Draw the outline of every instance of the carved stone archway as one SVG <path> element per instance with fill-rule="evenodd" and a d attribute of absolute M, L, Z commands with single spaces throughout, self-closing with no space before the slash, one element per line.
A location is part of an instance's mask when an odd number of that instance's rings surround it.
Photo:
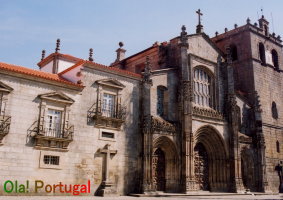
<path fill-rule="evenodd" d="M 165 174 L 164 187 L 164 191 L 169 192 L 177 192 L 179 188 L 179 177 L 180 171 L 179 166 L 179 158 L 176 147 L 174 143 L 171 139 L 166 136 L 160 136 L 153 141 L 153 157 L 152 155 L 153 163 L 152 169 L 153 175 L 153 186 L 155 190 L 157 190 L 161 188 L 162 184 L 155 182 L 157 174 L 155 173 L 161 173 L 159 176 L 163 176 L 162 175 L 162 172 L 155 171 L 157 167 L 161 170 L 164 170 Z M 164 154 L 165 162 L 163 163 L 162 159 L 163 159 L 161 154 Z M 157 164 L 158 160 L 155 159 L 159 159 L 160 162 L 158 166 Z M 160 156 L 157 158 L 157 154 L 158 155 Z M 162 177 L 159 177 L 160 178 L 162 179 Z"/>
<path fill-rule="evenodd" d="M 201 144 L 205 150 L 207 154 L 207 168 L 208 182 L 205 187 L 211 191 L 229 191 L 229 168 L 228 155 L 226 147 L 223 139 L 215 128 L 211 126 L 203 126 L 196 131 L 195 136 L 194 142 L 195 147 Z M 196 184 L 197 189 L 201 190 L 202 189 Z"/>

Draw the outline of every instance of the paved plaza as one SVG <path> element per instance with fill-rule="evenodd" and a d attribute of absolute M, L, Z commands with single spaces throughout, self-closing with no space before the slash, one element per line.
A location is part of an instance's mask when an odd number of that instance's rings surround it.
<path fill-rule="evenodd" d="M 93 200 L 97 199 L 104 200 L 162 200 L 166 199 L 171 200 L 183 200 L 187 199 L 191 200 L 200 199 L 226 199 L 224 200 L 231 199 L 283 199 L 283 195 L 254 195 L 250 194 L 248 195 L 216 195 L 194 196 L 171 196 L 149 197 L 134 197 L 130 196 L 108 197 L 86 196 L 2 196 L 1 195 L 0 200 L 19 200 L 17 199 L 26 200 L 78 200 Z"/>

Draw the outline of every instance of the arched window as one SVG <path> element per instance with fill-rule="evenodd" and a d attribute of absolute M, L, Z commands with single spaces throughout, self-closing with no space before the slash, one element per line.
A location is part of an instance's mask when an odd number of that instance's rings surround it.
<path fill-rule="evenodd" d="M 199 105 L 206 107 L 212 107 L 212 92 L 211 77 L 209 76 L 207 72 L 200 68 L 196 68 L 194 71 L 194 102 Z"/>
<path fill-rule="evenodd" d="M 280 153 L 280 144 L 278 140 L 276 142 L 276 147 L 277 153 Z"/>
<path fill-rule="evenodd" d="M 265 65 L 266 64 L 265 49 L 264 45 L 261 43 L 259 43 L 259 54 L 261 62 L 261 63 Z"/>
<path fill-rule="evenodd" d="M 168 112 L 167 113 L 168 108 L 167 110 L 168 104 L 168 92 L 166 87 L 164 86 L 158 86 L 157 89 L 157 114 L 162 117 L 167 116 Z"/>
<path fill-rule="evenodd" d="M 274 119 L 278 119 L 278 112 L 276 103 L 273 101 L 272 104 L 272 116 Z"/>
<path fill-rule="evenodd" d="M 236 45 L 230 45 L 231 55 L 232 61 L 234 61 L 238 60 L 238 56 L 237 49 Z"/>
<path fill-rule="evenodd" d="M 277 51 L 273 49 L 271 52 L 272 56 L 272 59 L 273 65 L 275 69 L 279 69 L 278 56 L 278 55 Z"/>

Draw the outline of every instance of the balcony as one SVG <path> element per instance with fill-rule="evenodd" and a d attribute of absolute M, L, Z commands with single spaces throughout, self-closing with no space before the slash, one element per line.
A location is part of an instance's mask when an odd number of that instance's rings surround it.
<path fill-rule="evenodd" d="M 2 142 L 2 140 L 9 132 L 11 121 L 11 117 L 9 116 L 0 115 L 0 145 Z"/>
<path fill-rule="evenodd" d="M 38 125 L 39 128 L 35 127 L 33 134 L 35 141 L 35 148 L 40 149 L 58 149 L 63 151 L 67 151 L 67 150 L 69 143 L 73 141 L 74 127 L 67 124 L 50 124 L 46 122 L 47 123 L 41 124 L 43 125 Z"/>
<path fill-rule="evenodd" d="M 93 105 L 89 111 L 89 115 L 94 121 L 94 126 L 96 127 L 103 128 L 107 128 L 116 130 L 120 130 L 122 125 L 125 121 L 126 115 L 126 107 L 121 105 L 122 104 L 113 105 L 103 104 L 100 99 L 97 103 L 93 104 Z"/>

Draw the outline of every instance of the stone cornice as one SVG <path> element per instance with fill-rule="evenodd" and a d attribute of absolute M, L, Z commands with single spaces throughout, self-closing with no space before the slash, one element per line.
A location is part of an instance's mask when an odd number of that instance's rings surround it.
<path fill-rule="evenodd" d="M 219 112 L 213 109 L 209 108 L 203 108 L 196 106 L 194 106 L 193 109 L 193 115 L 206 118 L 219 120 L 223 121 L 224 119 L 223 115 Z"/>
<path fill-rule="evenodd" d="M 263 126 L 276 129 L 280 129 L 283 130 L 283 126 L 279 126 L 267 123 L 264 123 L 263 121 L 262 126 Z"/>
<path fill-rule="evenodd" d="M 2 70 L 0 73 L 1 74 L 7 75 L 13 77 L 21 78 L 30 81 L 39 82 L 44 84 L 57 86 L 59 87 L 66 88 L 79 91 L 82 91 L 84 87 L 82 86 L 79 87 L 75 85 L 68 84 L 55 81 L 49 80 L 43 78 L 31 76 L 25 74 L 17 73 L 16 73 L 9 71 Z"/>
<path fill-rule="evenodd" d="M 85 65 L 84 63 L 84 67 L 94 70 L 96 70 L 112 74 L 128 78 L 141 81 L 142 79 L 142 77 L 136 76 L 131 73 L 132 72 L 126 73 L 124 73 L 129 71 L 124 70 L 123 73 L 121 69 L 121 73 L 119 70 L 114 70 L 110 69 L 114 67 L 102 67 L 91 64 L 86 63 Z M 82 70 L 84 70 L 83 68 Z"/>

